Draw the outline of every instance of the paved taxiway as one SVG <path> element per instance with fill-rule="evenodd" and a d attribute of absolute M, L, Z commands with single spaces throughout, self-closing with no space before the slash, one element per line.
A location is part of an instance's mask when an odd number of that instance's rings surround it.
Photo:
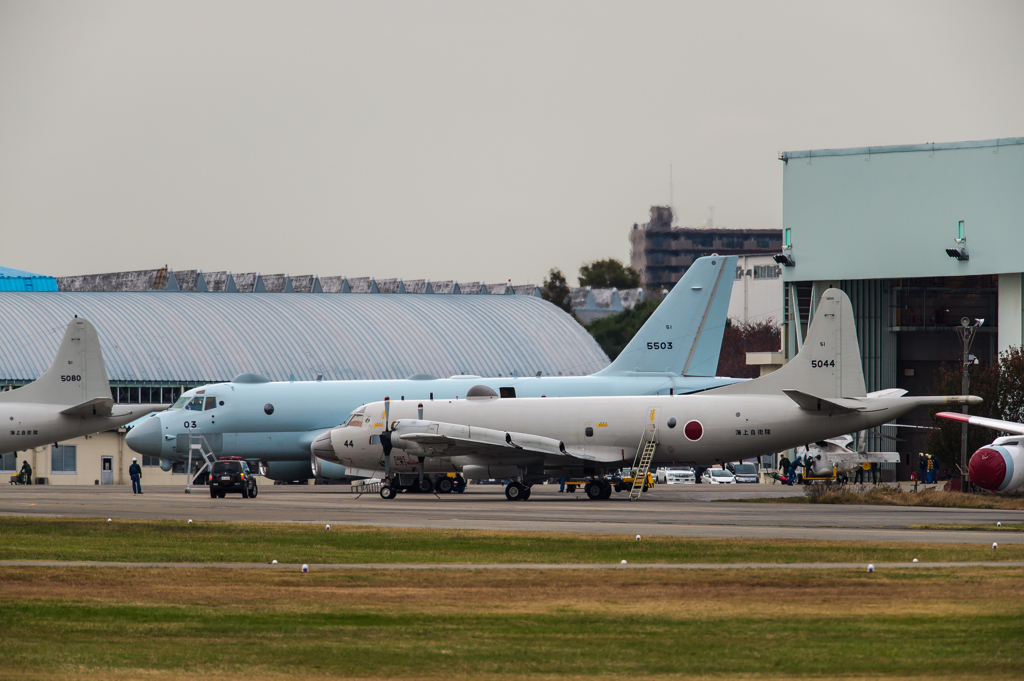
<path fill-rule="evenodd" d="M 258 498 L 245 501 L 235 494 L 225 499 L 211 499 L 203 487 L 186 496 L 180 487 L 149 487 L 143 496 L 133 496 L 128 486 L 100 487 L 33 486 L 0 488 L 0 515 L 22 515 L 253 522 L 315 522 L 392 527 L 571 532 L 730 538 L 788 538 L 834 540 L 980 543 L 1024 543 L 1024 532 L 911 530 L 909 525 L 941 523 L 964 524 L 1024 521 L 1024 511 L 877 506 L 769 504 L 719 500 L 745 497 L 802 495 L 801 489 L 770 485 L 728 488 L 685 485 L 657 487 L 639 502 L 629 502 L 623 492 L 606 501 L 590 501 L 581 493 L 561 495 L 553 485 L 535 486 L 532 498 L 525 502 L 508 502 L 499 486 L 471 486 L 464 495 L 402 495 L 388 502 L 373 494 L 355 496 L 344 486 L 262 486 Z"/>

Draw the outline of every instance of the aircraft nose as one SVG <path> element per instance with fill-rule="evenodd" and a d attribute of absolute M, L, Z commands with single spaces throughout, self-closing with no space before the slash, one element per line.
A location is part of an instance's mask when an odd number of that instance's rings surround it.
<path fill-rule="evenodd" d="M 151 456 L 160 456 L 162 442 L 161 421 L 157 416 L 146 420 L 134 427 L 127 435 L 125 441 L 130 449 L 140 454 Z"/>
<path fill-rule="evenodd" d="M 1009 457 L 1004 455 L 1000 448 L 990 447 L 983 447 L 974 453 L 968 465 L 968 473 L 972 482 L 979 487 L 991 491 L 998 491 L 1003 485 L 1007 477 L 1007 461 Z"/>

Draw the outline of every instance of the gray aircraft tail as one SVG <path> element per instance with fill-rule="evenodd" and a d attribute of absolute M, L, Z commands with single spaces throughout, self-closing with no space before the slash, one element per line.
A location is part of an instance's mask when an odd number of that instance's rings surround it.
<path fill-rule="evenodd" d="M 857 398 L 866 396 L 861 358 L 851 303 L 847 295 L 839 289 L 830 288 L 823 293 L 800 352 L 783 367 L 765 377 L 717 388 L 707 392 L 717 394 L 780 394 L 788 390 L 793 399 Z"/>
<path fill-rule="evenodd" d="M 0 401 L 83 406 L 87 404 L 109 407 L 112 400 L 104 362 L 96 330 L 92 323 L 77 317 L 68 324 L 55 358 L 49 369 L 34 382 L 14 391 L 0 393 Z"/>
<path fill-rule="evenodd" d="M 697 259 L 616 359 L 597 375 L 622 375 L 635 372 L 669 373 L 690 376 L 712 377 L 716 374 L 734 277 L 736 256 L 708 256 Z"/>

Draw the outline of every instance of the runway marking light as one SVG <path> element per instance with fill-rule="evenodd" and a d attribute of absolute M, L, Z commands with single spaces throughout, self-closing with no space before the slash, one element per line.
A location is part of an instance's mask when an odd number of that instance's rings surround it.
<path fill-rule="evenodd" d="M 308 564 L 303 564 L 301 570 L 302 573 L 307 573 L 309 572 L 309 568 Z"/>
<path fill-rule="evenodd" d="M 914 558 L 912 562 L 914 563 L 918 563 L 919 562 L 917 558 Z"/>
<path fill-rule="evenodd" d="M 1001 527 L 1001 522 L 997 522 L 997 527 Z"/>
<path fill-rule="evenodd" d="M 873 573 L 875 569 L 873 564 L 869 564 L 867 569 L 868 573 Z"/>
<path fill-rule="evenodd" d="M 331 527 L 328 523 L 326 526 L 326 530 L 330 531 Z"/>
<path fill-rule="evenodd" d="M 636 535 L 636 541 L 641 541 L 641 535 L 637 534 L 639 535 Z"/>
<path fill-rule="evenodd" d="M 273 559 L 271 564 L 278 564 L 278 561 L 275 559 Z"/>
<path fill-rule="evenodd" d="M 621 563 L 623 565 L 627 564 L 627 561 L 626 560 L 622 560 Z"/>
<path fill-rule="evenodd" d="M 997 549 L 998 545 L 996 542 L 993 542 L 992 547 L 993 550 Z"/>
<path fill-rule="evenodd" d="M 193 523 L 192 519 L 189 519 L 188 522 L 189 525 L 192 525 Z"/>
<path fill-rule="evenodd" d="M 108 518 L 108 523 L 111 523 L 112 521 L 112 519 L 110 518 Z"/>

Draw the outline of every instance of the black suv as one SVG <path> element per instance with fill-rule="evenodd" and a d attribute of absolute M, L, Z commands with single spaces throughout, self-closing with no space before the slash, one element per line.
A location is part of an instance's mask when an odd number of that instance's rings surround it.
<path fill-rule="evenodd" d="M 211 498 L 224 498 L 227 493 L 241 493 L 243 498 L 254 498 L 259 494 L 255 479 L 249 469 L 246 462 L 239 457 L 223 457 L 214 463 L 209 478 L 209 485 Z"/>

